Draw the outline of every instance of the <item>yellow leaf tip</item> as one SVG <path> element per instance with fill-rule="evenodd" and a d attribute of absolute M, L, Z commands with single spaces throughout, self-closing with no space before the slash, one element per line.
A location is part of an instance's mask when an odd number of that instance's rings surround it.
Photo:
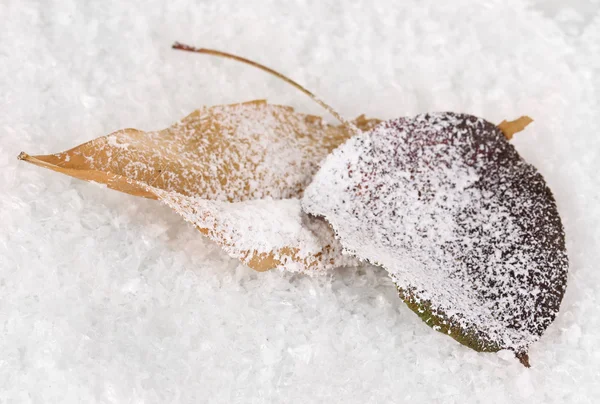
<path fill-rule="evenodd" d="M 504 135 L 508 140 L 512 139 L 513 135 L 525 129 L 533 120 L 530 116 L 522 116 L 512 121 L 508 121 L 504 120 L 499 124 L 497 126 Z"/>

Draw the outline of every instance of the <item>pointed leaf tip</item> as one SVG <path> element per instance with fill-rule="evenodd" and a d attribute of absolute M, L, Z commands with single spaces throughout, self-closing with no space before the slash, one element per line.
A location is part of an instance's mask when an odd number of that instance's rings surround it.
<path fill-rule="evenodd" d="M 511 140 L 515 133 L 517 133 L 525 129 L 525 127 L 529 125 L 534 120 L 528 116 L 522 116 L 512 121 L 508 121 L 504 120 L 499 124 L 497 126 L 505 136 L 507 140 Z"/>

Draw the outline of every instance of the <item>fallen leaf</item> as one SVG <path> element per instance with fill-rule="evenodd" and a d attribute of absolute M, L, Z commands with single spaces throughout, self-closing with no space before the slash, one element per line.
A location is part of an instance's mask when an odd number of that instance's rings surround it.
<path fill-rule="evenodd" d="M 204 234 L 219 244 L 231 255 L 257 270 L 288 268 L 319 270 L 350 261 L 341 257 L 336 241 L 313 219 L 303 217 L 297 201 L 278 202 L 300 197 L 324 157 L 352 134 L 346 127 L 325 124 L 320 117 L 298 113 L 289 107 L 268 104 L 264 101 L 252 101 L 247 103 L 203 108 L 194 112 L 176 124 L 164 130 L 147 132 L 134 129 L 124 129 L 88 142 L 62 153 L 34 156 L 21 153 L 19 159 L 80 179 L 105 184 L 110 188 L 137 196 L 160 199 L 193 224 Z M 364 130 L 369 130 L 381 121 L 360 116 L 353 123 Z M 273 219 L 273 228 L 256 233 L 259 220 Z M 264 200 L 253 204 L 235 205 L 231 203 Z M 311 231 L 311 227 L 318 227 L 320 235 Z M 251 239 L 256 245 L 241 242 Z M 279 211 L 281 205 L 289 208 Z"/>
<path fill-rule="evenodd" d="M 526 365 L 528 347 L 538 339 L 557 315 L 566 286 L 568 264 L 563 228 L 552 193 L 537 170 L 522 159 L 500 130 L 489 122 L 466 114 L 436 113 L 392 120 L 380 124 L 372 131 L 354 136 L 328 156 L 306 190 L 302 202 L 304 212 L 324 218 L 332 225 L 342 245 L 349 253 L 386 269 L 398 287 L 401 297 L 427 324 L 478 351 L 512 350 Z"/>

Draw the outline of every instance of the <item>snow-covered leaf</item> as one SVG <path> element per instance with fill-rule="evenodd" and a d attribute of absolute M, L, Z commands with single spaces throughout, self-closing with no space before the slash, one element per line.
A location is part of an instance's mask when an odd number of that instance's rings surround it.
<path fill-rule="evenodd" d="M 329 220 L 345 250 L 360 258 L 387 269 L 407 304 L 430 326 L 479 351 L 513 350 L 526 364 L 528 346 L 539 338 L 556 316 L 565 290 L 568 266 L 563 229 L 554 199 L 544 180 L 534 167 L 524 161 L 499 129 L 491 123 L 469 115 L 449 113 L 437 113 L 387 121 L 370 132 L 354 136 L 328 156 L 302 199 L 303 211 Z"/>
<path fill-rule="evenodd" d="M 218 243 L 230 254 L 258 271 L 277 268 L 318 270 L 350 262 L 342 257 L 328 227 L 302 213 L 298 199 L 318 168 L 319 162 L 333 149 L 349 137 L 350 133 L 345 127 L 325 124 L 319 117 L 298 113 L 289 107 L 268 104 L 264 101 L 252 101 L 247 103 L 203 108 L 194 112 L 176 124 L 162 131 L 146 132 L 133 129 L 125 129 L 93 140 L 64 152 L 50 155 L 32 156 L 23 153 L 18 157 L 31 163 L 81 179 L 105 184 L 110 188 L 138 196 L 161 200 L 194 225 L 203 233 Z M 353 121 L 360 129 L 368 130 L 380 121 L 362 116 Z"/>

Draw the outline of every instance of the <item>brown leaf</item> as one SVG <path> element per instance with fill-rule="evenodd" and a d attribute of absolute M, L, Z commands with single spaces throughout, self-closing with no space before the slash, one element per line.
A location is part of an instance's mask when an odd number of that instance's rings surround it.
<path fill-rule="evenodd" d="M 298 113 L 289 107 L 268 104 L 261 100 L 238 104 L 203 108 L 194 112 L 176 124 L 161 131 L 145 132 L 134 129 L 124 129 L 88 142 L 62 153 L 34 156 L 21 153 L 19 159 L 80 179 L 105 184 L 110 188 L 138 196 L 161 200 L 197 227 L 204 234 L 219 244 L 231 255 L 257 270 L 276 268 L 322 269 L 347 262 L 341 258 L 341 251 L 330 230 L 316 219 L 302 214 L 298 200 L 324 157 L 352 134 L 346 127 L 325 124 L 320 117 Z M 353 123 L 367 131 L 381 121 L 360 116 Z M 271 223 L 260 228 L 259 222 Z"/>
<path fill-rule="evenodd" d="M 504 120 L 499 124 L 497 126 L 508 140 L 511 140 L 514 134 L 519 132 L 525 129 L 525 127 L 529 125 L 534 120 L 527 116 L 521 116 L 515 120 L 509 121 Z"/>
<path fill-rule="evenodd" d="M 320 117 L 298 113 L 289 107 L 268 104 L 264 101 L 252 101 L 246 103 L 204 108 L 194 112 L 176 124 L 161 131 L 145 132 L 134 129 L 124 129 L 96 139 L 61 153 L 37 156 L 20 155 L 21 159 L 77 178 L 106 184 L 110 188 L 138 196 L 157 198 L 143 188 L 143 184 L 161 189 L 199 198 L 234 202 L 269 197 L 281 199 L 301 196 L 322 158 L 351 135 L 346 128 L 324 124 Z M 363 129 L 369 129 L 380 121 L 361 116 L 354 122 Z"/>

